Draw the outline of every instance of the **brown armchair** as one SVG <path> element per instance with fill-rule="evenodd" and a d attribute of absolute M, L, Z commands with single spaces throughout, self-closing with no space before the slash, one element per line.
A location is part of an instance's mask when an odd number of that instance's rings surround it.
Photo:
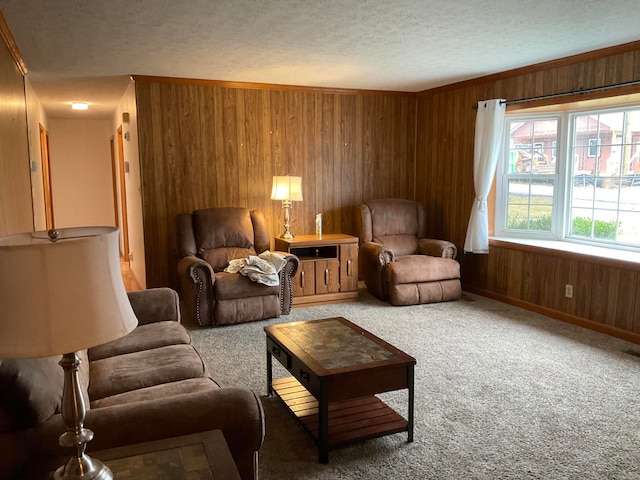
<path fill-rule="evenodd" d="M 186 317 L 200 325 L 218 325 L 239 323 L 276 317 L 290 312 L 292 302 L 291 279 L 298 269 L 298 257 L 280 251 L 287 261 L 279 273 L 279 286 L 269 286 L 255 282 L 242 274 L 224 272 L 230 261 L 260 254 L 270 249 L 270 238 L 262 212 L 244 208 L 226 207 L 197 210 L 190 214 L 179 214 L 176 218 L 178 260 L 178 272 Z"/>
<path fill-rule="evenodd" d="M 411 305 L 453 300 L 461 298 L 460 267 L 456 260 L 457 248 L 452 242 L 424 238 L 426 230 L 426 211 L 424 206 L 412 201 L 400 199 L 382 199 L 370 201 L 360 206 L 357 216 L 360 242 L 359 259 L 359 268 L 368 290 L 379 299 L 388 301 L 393 305 Z"/>

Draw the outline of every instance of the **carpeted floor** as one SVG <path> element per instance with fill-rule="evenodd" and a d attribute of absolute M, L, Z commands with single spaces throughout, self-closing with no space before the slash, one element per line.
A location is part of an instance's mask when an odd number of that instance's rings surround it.
<path fill-rule="evenodd" d="M 639 346 L 468 293 L 458 302 L 406 307 L 392 307 L 360 289 L 358 302 L 294 309 L 291 315 L 270 320 L 220 328 L 191 328 L 192 339 L 216 379 L 226 385 L 245 386 L 262 395 L 266 416 L 266 438 L 260 453 L 260 480 L 317 479 L 328 480 L 351 479 L 577 479 L 640 479 L 640 358 L 628 352 L 640 353 Z M 406 432 L 330 450 L 328 465 L 318 464 L 316 444 L 278 398 L 266 398 L 266 362 L 264 326 L 272 324 L 342 315 L 416 358 L 415 441 L 407 444 Z M 406 415 L 406 390 L 380 396 L 399 413 Z M 276 377 L 287 373 L 279 370 Z"/>

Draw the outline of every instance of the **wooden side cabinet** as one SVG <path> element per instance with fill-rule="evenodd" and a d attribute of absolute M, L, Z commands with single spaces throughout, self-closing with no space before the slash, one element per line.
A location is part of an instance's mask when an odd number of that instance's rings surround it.
<path fill-rule="evenodd" d="M 296 275 L 292 278 L 293 302 L 294 306 L 344 302 L 357 299 L 358 293 L 358 237 L 342 234 L 326 234 L 321 236 L 311 235 L 299 235 L 292 239 L 275 238 L 275 250 L 287 252 L 296 255 L 300 261 L 300 266 Z"/>

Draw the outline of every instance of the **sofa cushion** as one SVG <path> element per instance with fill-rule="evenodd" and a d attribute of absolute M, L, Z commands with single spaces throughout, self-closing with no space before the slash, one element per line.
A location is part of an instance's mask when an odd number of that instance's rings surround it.
<path fill-rule="evenodd" d="M 46 421 L 53 415 L 60 412 L 64 383 L 64 372 L 59 363 L 63 356 L 59 356 L 31 359 L 0 359 L 0 433 L 34 427 Z M 86 350 L 76 352 L 79 360 L 78 374 L 80 388 L 87 410 L 89 407 L 88 389 L 89 379 L 89 363 Z"/>
<path fill-rule="evenodd" d="M 134 390 L 206 375 L 206 368 L 200 356 L 191 345 L 172 345 L 110 357 L 90 362 L 90 372 L 89 395 L 92 402 L 110 396 Z"/>
<path fill-rule="evenodd" d="M 422 255 L 411 255 L 409 256 L 397 257 L 395 262 L 390 263 L 386 268 L 387 281 L 389 285 L 420 283 L 450 279 L 458 279 L 460 276 L 460 268 L 459 263 L 454 260 Z"/>
<path fill-rule="evenodd" d="M 163 321 L 139 326 L 130 333 L 123 337 L 103 345 L 89 349 L 89 360 L 94 361 L 109 357 L 151 349 L 169 345 L 186 344 L 190 344 L 191 340 L 187 331 L 180 323 L 173 321 Z"/>
<path fill-rule="evenodd" d="M 221 272 L 215 274 L 215 281 L 214 285 L 215 293 L 215 297 L 217 301 L 271 295 L 279 295 L 280 289 L 280 285 L 272 286 L 267 286 L 263 284 L 252 281 L 248 277 L 235 273 Z"/>
<path fill-rule="evenodd" d="M 61 356 L 30 359 L 0 359 L 0 433 L 33 427 L 45 421 L 51 416 L 59 411 L 62 398 L 64 378 L 63 371 L 59 364 Z"/>
<path fill-rule="evenodd" d="M 220 388 L 220 386 L 215 381 L 208 377 L 198 377 L 179 381 L 161 384 L 121 393 L 96 400 L 91 403 L 91 408 L 98 408 L 105 407 L 149 400 L 156 400 L 160 398 L 178 396 L 176 395 L 195 393 Z"/>
<path fill-rule="evenodd" d="M 212 249 L 224 247 L 254 248 L 254 239 L 253 226 L 249 209 L 228 207 L 226 208 L 219 208 L 193 211 L 193 217 L 195 237 L 198 253 Z"/>

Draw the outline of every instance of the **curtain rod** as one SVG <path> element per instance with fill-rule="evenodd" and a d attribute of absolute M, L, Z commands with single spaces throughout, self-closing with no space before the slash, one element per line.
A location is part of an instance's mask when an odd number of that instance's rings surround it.
<path fill-rule="evenodd" d="M 632 80 L 634 81 L 624 82 L 616 84 L 588 88 L 553 94 L 542 95 L 538 96 L 511 100 L 501 100 L 499 104 L 507 104 L 505 105 L 528 102 L 539 100 L 573 95 L 577 95 L 597 91 L 636 85 L 640 84 L 640 80 Z M 472 107 L 477 110 L 477 103 Z"/>

